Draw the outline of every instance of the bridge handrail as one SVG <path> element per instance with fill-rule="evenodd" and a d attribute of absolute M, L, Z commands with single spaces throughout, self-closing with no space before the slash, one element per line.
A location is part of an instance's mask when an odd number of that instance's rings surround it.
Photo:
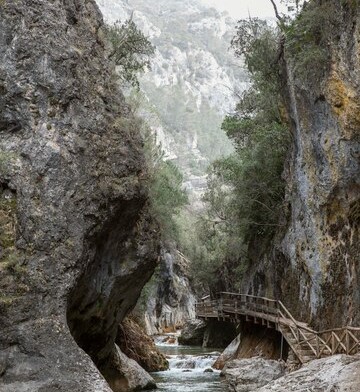
<path fill-rule="evenodd" d="M 227 292 L 219 292 L 220 295 L 228 295 L 233 297 L 250 298 L 257 300 L 262 300 L 271 303 L 277 304 L 280 311 L 283 310 L 287 316 L 283 318 L 289 318 L 297 327 L 309 332 L 313 333 L 318 335 L 333 332 L 339 332 L 343 331 L 347 329 L 351 331 L 360 331 L 360 327 L 346 326 L 324 330 L 316 331 L 300 322 L 295 319 L 291 313 L 282 302 L 283 301 L 268 298 L 266 297 L 256 296 L 248 294 L 237 293 Z M 196 302 L 195 306 L 196 305 L 209 305 L 216 304 L 219 300 L 211 300 L 204 304 L 204 301 L 210 297 L 210 295 L 206 296 L 201 298 L 200 302 Z"/>
<path fill-rule="evenodd" d="M 296 343 L 301 345 L 305 344 L 308 349 L 310 349 L 317 358 L 326 355 L 344 352 L 347 354 L 360 351 L 360 327 L 347 326 L 320 331 L 315 331 L 305 324 L 296 320 L 291 313 L 281 301 L 247 294 L 226 292 L 219 292 L 219 299 L 209 300 L 210 296 L 203 297 L 200 302 L 196 302 L 196 307 L 206 317 L 220 317 L 224 315 L 224 302 L 225 304 L 225 312 L 229 312 L 229 308 L 234 307 L 234 312 L 246 315 L 248 311 L 259 313 L 259 317 L 274 316 L 272 309 L 276 312 L 277 319 L 276 323 L 280 329 L 285 326 L 295 339 Z M 240 300 L 240 307 L 238 307 L 238 298 Z M 226 304 L 226 300 L 233 300 Z M 241 304 L 246 304 L 244 309 Z M 305 333 L 310 333 L 310 336 Z M 241 310 L 241 312 L 236 311 Z"/>
<path fill-rule="evenodd" d="M 218 294 L 223 294 L 233 296 L 245 297 L 250 298 L 265 300 L 266 301 L 275 303 L 278 301 L 276 300 L 264 297 L 257 296 L 246 294 L 237 293 L 225 292 L 221 292 Z"/>
<path fill-rule="evenodd" d="M 316 333 L 320 334 L 332 332 L 338 332 L 342 331 L 346 329 L 352 331 L 360 331 L 360 327 L 346 326 L 343 327 L 335 328 L 332 329 L 322 330 Z"/>

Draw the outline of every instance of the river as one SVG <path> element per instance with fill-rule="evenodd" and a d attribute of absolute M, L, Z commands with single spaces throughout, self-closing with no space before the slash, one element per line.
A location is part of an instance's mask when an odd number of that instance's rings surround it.
<path fill-rule="evenodd" d="M 169 362 L 170 369 L 166 371 L 153 373 L 152 375 L 156 381 L 159 391 L 168 392 L 223 392 L 227 391 L 226 386 L 221 378 L 218 371 L 211 369 L 212 364 L 214 363 L 219 353 L 214 350 L 200 347 L 181 346 L 176 344 L 171 344 L 161 343 L 159 337 L 157 344 L 158 348 L 166 355 Z"/>

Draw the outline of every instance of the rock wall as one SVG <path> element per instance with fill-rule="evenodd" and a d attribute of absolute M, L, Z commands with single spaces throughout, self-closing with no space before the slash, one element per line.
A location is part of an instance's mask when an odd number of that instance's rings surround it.
<path fill-rule="evenodd" d="M 151 288 L 146 305 L 145 318 L 145 327 L 148 334 L 153 335 L 166 332 L 174 332 L 183 326 L 187 320 L 195 318 L 195 304 L 196 300 L 195 295 L 189 281 L 188 270 L 189 267 L 188 262 L 180 253 L 170 247 L 169 250 L 163 249 L 161 255 L 160 268 L 158 272 L 156 284 Z"/>
<path fill-rule="evenodd" d="M 293 147 L 284 175 L 287 181 L 286 214 L 280 223 L 285 226 L 277 235 L 272 252 L 262 258 L 262 262 L 252 267 L 243 286 L 247 291 L 281 298 L 298 319 L 310 321 L 315 328 L 324 329 L 348 324 L 360 325 L 359 269 L 360 181 L 360 43 L 360 9 L 350 1 L 341 4 L 333 3 L 339 27 L 330 38 L 332 59 L 330 69 L 324 79 L 306 83 L 294 75 L 294 65 L 290 62 L 285 49 L 284 79 L 286 79 L 285 95 L 288 105 L 288 112 L 294 140 Z"/>
<path fill-rule="evenodd" d="M 146 163 L 143 155 L 141 138 L 130 127 L 132 119 L 117 86 L 113 67 L 109 65 L 101 15 L 93 0 L 2 0 L 0 4 L 0 311 L 0 388 L 2 392 L 111 391 L 95 365 L 100 369 L 115 390 L 122 390 L 123 372 L 119 365 L 120 354 L 114 342 L 119 323 L 136 302 L 142 287 L 150 277 L 157 263 L 158 253 L 157 227 L 147 212 L 147 194 L 143 183 L 146 176 Z"/>
<path fill-rule="evenodd" d="M 133 317 L 128 317 L 120 324 L 116 342 L 120 347 L 122 352 L 135 361 L 144 369 L 149 372 L 165 371 L 169 369 L 169 363 L 164 354 L 162 354 L 156 346 L 154 340 L 149 336 L 145 332 Z"/>

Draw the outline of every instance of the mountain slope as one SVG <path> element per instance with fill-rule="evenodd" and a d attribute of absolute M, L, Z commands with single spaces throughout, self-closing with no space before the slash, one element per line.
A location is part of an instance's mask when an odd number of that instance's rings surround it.
<path fill-rule="evenodd" d="M 230 41 L 234 33 L 235 24 L 228 14 L 219 12 L 204 5 L 199 1 L 162 0 L 158 1 L 139 0 L 129 1 L 97 0 L 98 4 L 109 23 L 119 20 L 124 20 L 132 15 L 134 20 L 157 48 L 156 56 L 152 62 L 152 70 L 141 79 L 141 86 L 148 99 L 147 116 L 168 158 L 174 160 L 184 173 L 188 189 L 202 189 L 205 185 L 205 171 L 210 161 L 230 152 L 233 147 L 220 128 L 223 116 L 234 108 L 236 91 L 241 91 L 247 86 L 247 77 L 241 65 L 237 64 L 232 54 L 228 49 Z"/>

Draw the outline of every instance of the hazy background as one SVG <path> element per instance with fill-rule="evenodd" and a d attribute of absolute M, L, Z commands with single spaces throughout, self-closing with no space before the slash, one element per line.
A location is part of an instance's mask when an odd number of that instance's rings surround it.
<path fill-rule="evenodd" d="M 228 11 L 231 16 L 236 19 L 247 17 L 249 14 L 254 17 L 262 17 L 260 18 L 274 17 L 274 11 L 270 0 L 202 0 L 203 3 L 210 5 L 220 10 L 224 10 Z M 280 0 L 278 3 L 279 10 L 284 10 L 284 7 L 279 6 Z"/>

